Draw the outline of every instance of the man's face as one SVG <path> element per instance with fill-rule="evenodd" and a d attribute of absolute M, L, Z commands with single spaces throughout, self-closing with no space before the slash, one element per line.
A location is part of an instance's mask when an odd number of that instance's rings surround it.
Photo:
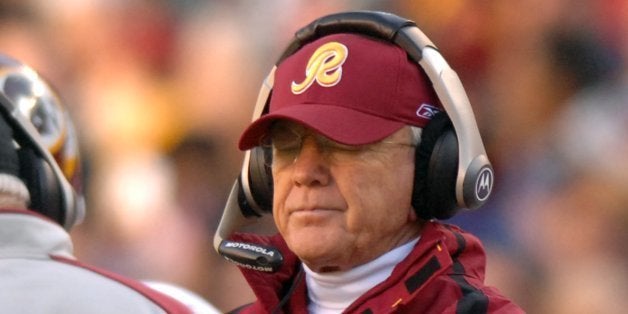
<path fill-rule="evenodd" d="M 369 261 L 417 236 L 420 228 L 411 205 L 411 197 L 414 175 L 414 149 L 409 129 L 403 128 L 381 142 L 363 146 L 347 146 L 336 143 L 297 124 L 283 121 L 274 125 L 271 138 L 273 142 L 273 162 L 272 169 L 274 184 L 273 214 L 276 225 L 291 250 L 312 269 L 318 272 L 349 269 Z"/>

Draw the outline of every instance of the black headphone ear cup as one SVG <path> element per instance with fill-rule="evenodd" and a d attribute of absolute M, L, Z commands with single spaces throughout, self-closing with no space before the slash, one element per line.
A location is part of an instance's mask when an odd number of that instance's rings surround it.
<path fill-rule="evenodd" d="M 438 219 L 447 219 L 453 217 L 460 209 L 457 203 L 455 191 L 458 168 L 458 142 L 457 137 L 453 129 L 448 129 L 440 136 L 435 145 L 430 160 L 427 178 L 427 183 L 426 206 L 433 209 L 432 212 L 433 216 Z"/>
<path fill-rule="evenodd" d="M 441 112 L 434 117 L 423 130 L 420 144 L 416 151 L 415 170 L 415 179 L 412 198 L 412 205 L 418 216 L 424 219 L 446 219 L 455 215 L 459 209 L 456 200 L 455 190 L 458 167 L 458 141 L 451 122 L 445 113 Z"/>
<path fill-rule="evenodd" d="M 29 190 L 30 198 L 30 203 L 29 208 L 46 216 L 54 220 L 63 226 L 65 225 L 66 214 L 64 210 L 61 188 L 58 184 L 51 166 L 42 158 L 35 153 L 32 148 L 23 147 L 18 150 L 18 156 L 20 164 L 20 177 L 24 182 Z"/>
<path fill-rule="evenodd" d="M 250 153 L 249 168 L 249 180 L 248 185 L 245 185 L 240 182 L 240 191 L 243 191 L 239 197 L 240 208 L 246 216 L 254 215 L 259 216 L 258 211 L 251 207 L 251 203 L 257 204 L 262 213 L 268 213 L 272 212 L 273 185 L 271 165 L 272 161 L 272 149 L 266 147 L 258 146 L 251 149 Z M 250 189 L 249 193 L 243 193 L 246 186 Z M 251 196 L 253 200 L 246 200 L 246 194 Z"/>

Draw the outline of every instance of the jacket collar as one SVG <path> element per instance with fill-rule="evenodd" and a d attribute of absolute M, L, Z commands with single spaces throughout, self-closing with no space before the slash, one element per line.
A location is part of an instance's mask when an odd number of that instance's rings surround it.
<path fill-rule="evenodd" d="M 0 251 L 0 258 L 15 257 L 41 257 L 46 258 L 51 255 L 57 255 L 72 258 L 73 247 L 69 235 L 61 226 L 49 219 L 35 212 L 29 210 L 11 209 L 0 209 Z"/>
<path fill-rule="evenodd" d="M 427 222 L 422 231 L 420 240 L 409 255 L 395 267 L 390 277 L 370 290 L 359 298 L 348 308 L 346 312 L 360 312 L 368 308 L 376 313 L 391 311 L 390 309 L 410 302 L 428 284 L 435 278 L 446 272 L 456 271 L 453 266 L 460 259 L 465 259 L 465 264 L 469 266 L 462 271 L 483 280 L 485 260 L 482 246 L 477 239 L 454 226 L 434 221 Z M 240 268 L 257 297 L 257 301 L 265 309 L 274 309 L 281 302 L 282 294 L 290 287 L 292 280 L 301 269 L 301 264 L 297 257 L 290 251 L 282 237 L 278 235 L 268 237 L 258 235 L 241 233 L 233 236 L 233 240 L 260 244 L 274 247 L 281 251 L 284 257 L 284 265 L 275 273 L 266 273 L 248 269 Z M 304 281 L 300 281 L 291 297 L 290 304 L 299 305 L 295 308 L 306 308 L 307 294 Z M 370 300 L 377 300 L 376 304 Z"/>

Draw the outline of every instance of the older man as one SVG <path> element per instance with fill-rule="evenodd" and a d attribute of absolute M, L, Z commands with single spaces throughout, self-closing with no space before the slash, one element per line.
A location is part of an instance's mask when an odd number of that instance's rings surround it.
<path fill-rule="evenodd" d="M 434 203 L 417 200 L 433 167 L 435 150 L 440 150 L 440 132 L 449 124 L 444 103 L 437 95 L 425 73 L 403 48 L 390 42 L 358 32 L 366 23 L 366 28 L 391 15 L 373 12 L 374 19 L 361 20 L 365 12 L 341 15 L 307 27 L 306 31 L 328 26 L 343 18 L 351 20 L 345 31 L 336 26 L 331 33 L 314 38 L 288 54 L 277 64 L 269 105 L 241 136 L 239 147 L 244 150 L 260 148 L 273 155 L 265 162 L 270 164 L 272 180 L 272 214 L 279 234 L 271 237 L 242 233 L 231 235 L 229 245 L 262 253 L 256 260 L 262 267 L 252 266 L 233 256 L 223 255 L 240 263 L 244 274 L 259 299 L 233 312 L 249 313 L 521 313 L 521 309 L 494 289 L 484 284 L 485 253 L 478 239 L 456 227 L 432 220 L 454 213 L 435 214 L 431 209 Z M 480 175 L 476 180 L 476 197 L 484 199 L 492 177 Z M 443 153 L 453 160 L 458 160 L 457 151 Z M 277 268 L 262 266 L 281 263 Z M 280 253 L 284 260 L 275 260 Z"/>

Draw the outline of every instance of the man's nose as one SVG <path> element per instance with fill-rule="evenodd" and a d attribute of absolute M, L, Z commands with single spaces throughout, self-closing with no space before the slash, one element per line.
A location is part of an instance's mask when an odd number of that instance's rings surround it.
<path fill-rule="evenodd" d="M 329 173 L 328 160 L 324 148 L 320 146 L 315 137 L 311 136 L 304 137 L 304 139 L 300 150 L 295 157 L 293 168 L 293 179 L 295 184 L 308 186 L 313 185 L 326 185 L 329 181 Z"/>

